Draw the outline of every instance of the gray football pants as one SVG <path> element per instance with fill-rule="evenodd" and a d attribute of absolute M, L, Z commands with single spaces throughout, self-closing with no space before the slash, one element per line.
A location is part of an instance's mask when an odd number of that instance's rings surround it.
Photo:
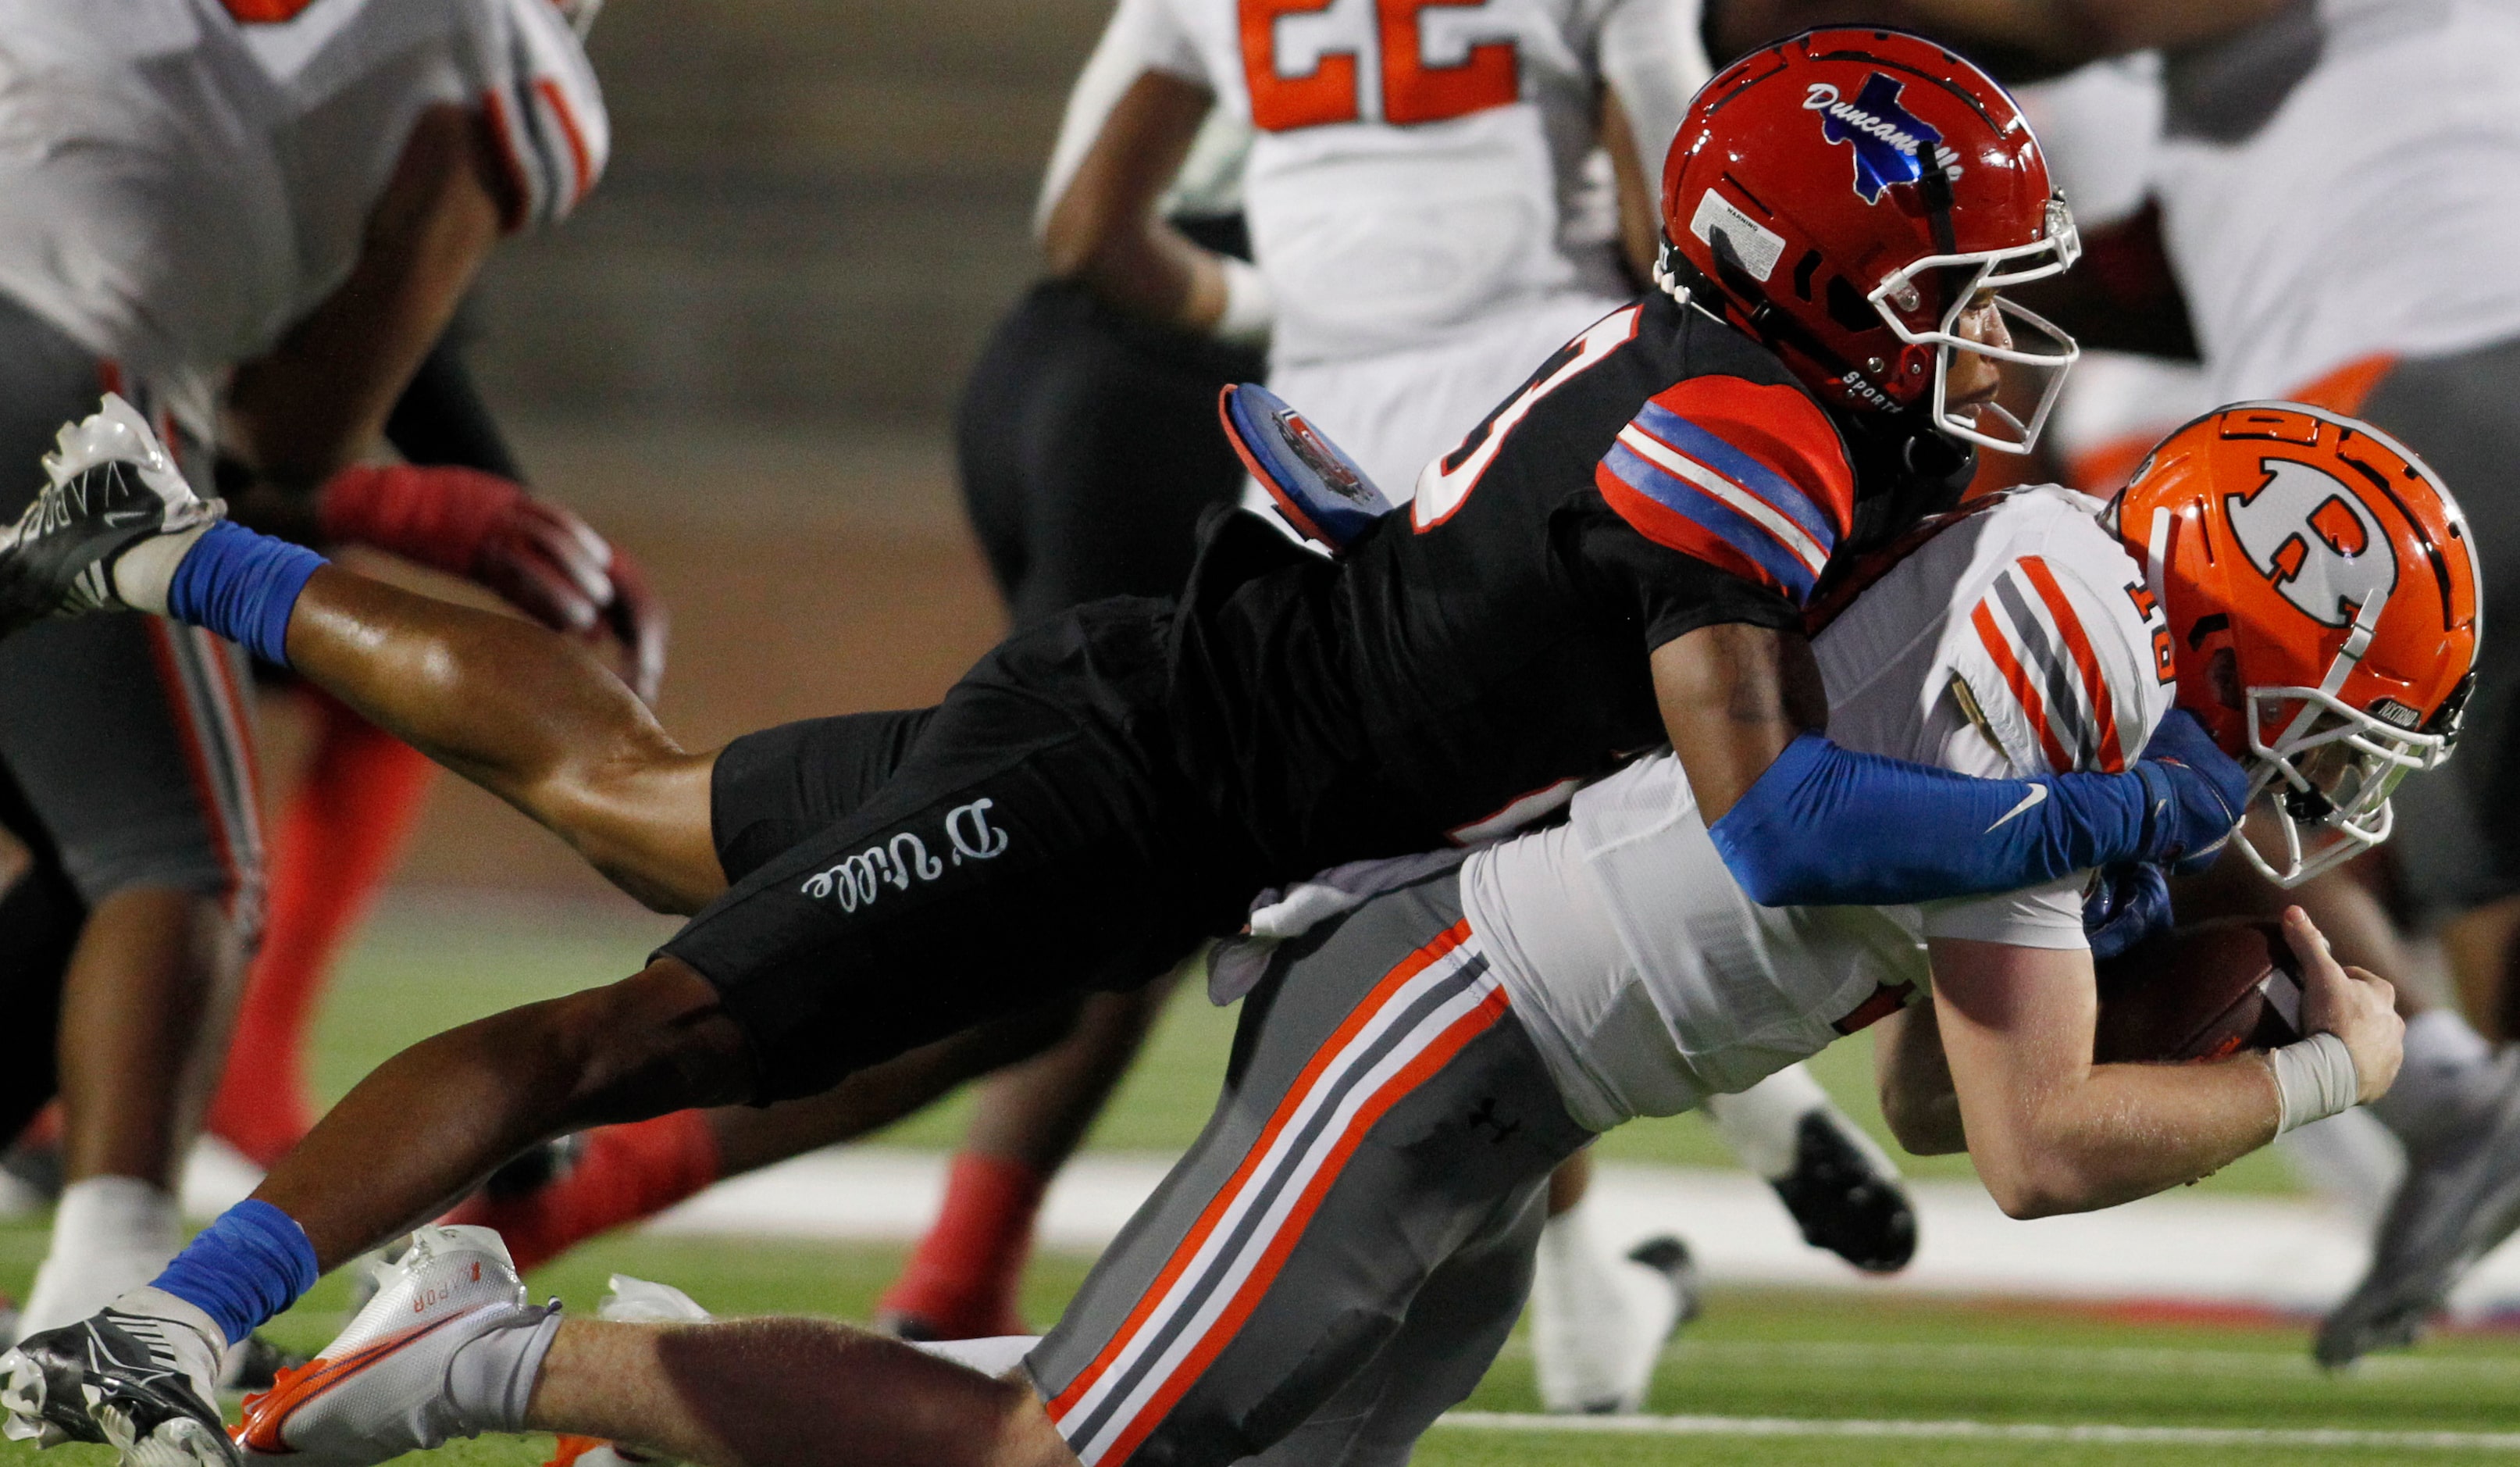
<path fill-rule="evenodd" d="M 248 932 L 257 924 L 263 866 L 250 757 L 247 662 L 241 651 L 203 632 L 133 613 L 39 623 L 0 641 L 0 774 L 23 799 L 2 802 L 41 827 L 16 833 L 57 864 L 88 905 L 128 888 L 160 887 L 214 894 Z M 40 462 L 63 423 L 95 412 L 105 387 L 118 386 L 147 412 L 148 395 L 120 382 L 121 374 L 6 297 L 0 297 L 0 524 L 14 523 L 44 482 Z M 195 451 L 183 467 L 206 492 L 207 456 Z"/>
<path fill-rule="evenodd" d="M 1386 894 L 1282 949 L 1243 1008 L 1223 1096 L 1200 1138 L 1102 1259 L 1060 1322 L 1025 1361 L 1054 1422 L 1087 1467 L 1218 1467 L 1243 1461 L 1285 1467 L 1350 1467 L 1404 1462 L 1426 1426 L 1474 1388 L 1515 1322 L 1528 1291 L 1550 1171 L 1586 1143 L 1462 916 L 1455 872 Z"/>
<path fill-rule="evenodd" d="M 2453 759 L 2440 770 L 2408 777 L 2394 798 L 2398 836 L 2388 844 L 2407 894 L 2424 915 L 2444 919 L 2520 891 L 2520 630 L 2508 619 L 2520 603 L 2520 340 L 2446 356 L 2405 359 L 2394 366 L 2366 398 L 2359 415 L 2411 447 L 2440 475 L 2464 512 L 2484 591 L 2484 633 L 2479 643 L 2478 679 Z"/>

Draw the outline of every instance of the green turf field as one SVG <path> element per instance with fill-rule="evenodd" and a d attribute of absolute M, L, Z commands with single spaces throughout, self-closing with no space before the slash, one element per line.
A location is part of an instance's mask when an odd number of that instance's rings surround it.
<path fill-rule="evenodd" d="M 2022 1302 L 1927 1302 L 1886 1294 L 1722 1292 L 1666 1356 L 1651 1401 L 1653 1435 L 1508 1429 L 1495 1416 L 1536 1409 L 1527 1354 L 1517 1339 L 1467 1406 L 1487 1419 L 1433 1433 L 1417 1457 L 1432 1467 L 1860 1463 L 2455 1463 L 2520 1460 L 2520 1336 L 2448 1337 L 2342 1379 L 2322 1378 L 2307 1364 L 2305 1326 L 2145 1321 Z M 398 905 L 377 923 L 324 1023 L 321 1083 L 333 1092 L 408 1038 L 504 1004 L 629 972 L 658 930 L 635 918 L 527 918 L 514 905 Z M 803 1310 L 862 1319 L 899 1262 L 899 1249 L 628 1236 L 604 1240 L 537 1274 L 533 1284 L 585 1307 L 614 1270 L 673 1281 L 723 1313 Z M 1180 1144 L 1203 1118 L 1229 1018 L 1185 1001 L 1096 1144 L 1143 1150 Z M 1684 1162 L 1720 1162 L 1702 1126 L 1684 1120 L 1619 1138 L 1617 1156 Z M 286 1345 L 313 1350 L 338 1326 L 344 1294 L 334 1278 L 271 1328 Z M 39 1225 L 0 1225 L 0 1289 L 22 1295 L 43 1244 Z M 1027 1310 L 1038 1321 L 1052 1317 L 1089 1261 L 1043 1258 L 1029 1280 Z M 528 1440 L 463 1446 L 441 1454 L 449 1467 L 535 1467 L 545 1443 Z M 950 1118 L 923 1118 L 887 1138 L 893 1144 L 945 1145 L 955 1132 Z M 1829 1081 L 1860 1106 L 1864 1087 L 1861 1050 L 1824 1069 Z M 2209 1184 L 2261 1189 L 2288 1184 L 2271 1162 Z M 63 1448 L 48 1467 L 105 1467 L 101 1448 Z M 0 1467 L 32 1460 L 25 1447 L 0 1444 Z"/>

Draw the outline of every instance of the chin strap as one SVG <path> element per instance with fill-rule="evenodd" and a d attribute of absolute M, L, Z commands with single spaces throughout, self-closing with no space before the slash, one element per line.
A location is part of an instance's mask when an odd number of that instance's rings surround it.
<path fill-rule="evenodd" d="M 1666 236 L 1660 243 L 1653 284 L 1678 302 L 1751 336 L 1772 350 L 1790 349 L 1808 358 L 1824 371 L 1834 374 L 1862 376 L 1850 363 L 1840 357 L 1800 323 L 1764 300 L 1745 303 L 1740 293 L 1729 291 L 1675 249 Z"/>

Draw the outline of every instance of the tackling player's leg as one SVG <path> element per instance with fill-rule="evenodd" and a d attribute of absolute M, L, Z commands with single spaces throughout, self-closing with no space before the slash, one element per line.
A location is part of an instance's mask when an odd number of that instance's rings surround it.
<path fill-rule="evenodd" d="M 45 617 L 118 606 L 174 614 L 290 665 L 374 722 L 541 821 L 630 894 L 662 910 L 694 911 L 726 886 L 710 838 L 709 776 L 714 755 L 688 753 L 667 736 L 644 705 L 586 649 L 525 622 L 407 593 L 323 564 L 311 552 L 224 525 L 178 478 L 146 423 L 116 398 L 102 412 L 65 431 L 50 467 L 56 481 L 0 542 L 0 633 Z"/>

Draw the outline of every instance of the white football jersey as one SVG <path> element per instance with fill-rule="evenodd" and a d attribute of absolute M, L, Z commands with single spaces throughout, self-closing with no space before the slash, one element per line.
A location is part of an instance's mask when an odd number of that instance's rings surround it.
<path fill-rule="evenodd" d="M 1603 80 L 1618 93 L 1651 179 L 1689 98 L 1708 72 L 1697 36 L 1697 0 L 1335 0 L 1308 8 L 1247 0 L 1122 0 L 1071 107 L 1049 181 L 1055 198 L 1120 91 L 1147 69 L 1172 73 L 1213 92 L 1222 111 L 1254 130 L 1241 187 L 1256 258 L 1277 301 L 1271 352 L 1277 365 L 1429 346 L 1559 295 L 1605 298 L 1628 294 L 1617 268 L 1605 156 L 1597 151 Z"/>
<path fill-rule="evenodd" d="M 2217 401 L 2283 395 L 2366 355 L 2447 353 L 2520 336 L 2520 7 L 2470 0 L 2319 0 L 2316 27 L 2267 31 L 2259 69 L 2281 81 L 2287 48 L 2315 60 L 2257 129 L 2232 142 L 2202 134 L 2210 118 L 2183 123 L 2174 91 L 2156 153 L 2154 186 L 2163 205 L 2166 246 L 2182 284 Z M 2221 93 L 2247 96 L 2246 79 L 2226 78 Z"/>
<path fill-rule="evenodd" d="M 1760 907 L 1739 891 L 1709 836 L 1676 757 L 1664 752 L 1577 793 L 1566 822 L 1473 853 L 1462 868 L 1464 911 L 1580 1123 L 1600 1130 L 1636 1116 L 1676 1114 L 1713 1094 L 1736 1092 L 1839 1037 L 1837 1025 L 1886 989 L 1921 991 L 1927 976 L 1921 939 L 1950 936 L 2046 948 L 2083 947 L 2083 874 L 2022 892 L 1902 907 Z M 1829 737 L 1845 747 L 1991 778 L 2128 767 L 2171 705 L 2168 631 L 2135 562 L 2096 521 L 2098 502 L 2059 488 L 2019 491 L 1952 521 L 1865 590 L 1814 641 L 1830 705 Z"/>
<path fill-rule="evenodd" d="M 207 385 L 226 367 L 263 353 L 340 283 L 354 263 L 372 213 L 423 108 L 448 102 L 481 110 L 494 130 L 517 204 L 511 227 L 560 218 L 585 194 L 605 165 L 608 121 L 580 43 L 549 0 L 0 0 L 0 289 L 130 374 Z"/>

